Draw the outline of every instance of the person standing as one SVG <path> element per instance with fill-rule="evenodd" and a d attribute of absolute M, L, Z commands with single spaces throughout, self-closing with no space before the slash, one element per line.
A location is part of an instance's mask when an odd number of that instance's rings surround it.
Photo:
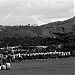
<path fill-rule="evenodd" d="M 7 59 L 5 55 L 4 54 L 2 61 L 4 65 L 7 63 Z"/>
<path fill-rule="evenodd" d="M 2 58 L 3 56 L 4 55 L 0 54 L 0 67 L 2 63 Z"/>

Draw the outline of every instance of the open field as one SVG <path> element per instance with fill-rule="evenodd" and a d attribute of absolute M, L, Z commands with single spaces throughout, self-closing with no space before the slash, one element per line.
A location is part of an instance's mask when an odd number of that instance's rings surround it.
<path fill-rule="evenodd" d="M 65 58 L 59 59 L 54 59 L 50 60 L 52 59 L 42 60 L 35 60 L 29 61 L 31 60 L 22 61 L 18 63 L 12 63 L 11 66 L 11 70 L 6 70 L 0 71 L 0 75 L 75 75 L 74 68 L 75 70 L 75 65 L 74 67 L 75 63 L 75 59 L 74 61 L 75 58 L 73 57 L 69 58 Z"/>

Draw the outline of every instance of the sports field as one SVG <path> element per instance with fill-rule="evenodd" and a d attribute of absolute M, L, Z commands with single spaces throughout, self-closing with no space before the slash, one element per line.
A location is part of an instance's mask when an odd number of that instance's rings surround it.
<path fill-rule="evenodd" d="M 54 59 L 40 60 L 35 60 L 29 61 L 31 60 L 22 61 L 18 63 L 11 63 L 11 70 L 4 70 L 0 71 L 0 75 L 75 75 L 74 68 L 75 70 L 75 65 L 74 67 L 75 63 L 74 59 L 75 59 L 74 57 L 69 57 L 71 58 L 64 58 L 58 59 Z"/>

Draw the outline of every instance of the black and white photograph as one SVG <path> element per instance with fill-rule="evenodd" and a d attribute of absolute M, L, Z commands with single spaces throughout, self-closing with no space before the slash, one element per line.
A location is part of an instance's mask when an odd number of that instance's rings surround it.
<path fill-rule="evenodd" d="M 0 75 L 75 75 L 75 0 L 0 0 Z"/>

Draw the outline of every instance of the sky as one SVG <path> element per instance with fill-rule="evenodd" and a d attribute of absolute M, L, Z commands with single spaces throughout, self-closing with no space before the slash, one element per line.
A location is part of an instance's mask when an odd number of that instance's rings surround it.
<path fill-rule="evenodd" d="M 40 25 L 45 24 L 50 22 L 61 21 L 71 18 L 75 15 L 75 5 L 74 7 L 75 0 L 0 0 L 0 25 L 24 25 L 29 24 L 33 25 L 31 24 L 36 24 Z"/>

